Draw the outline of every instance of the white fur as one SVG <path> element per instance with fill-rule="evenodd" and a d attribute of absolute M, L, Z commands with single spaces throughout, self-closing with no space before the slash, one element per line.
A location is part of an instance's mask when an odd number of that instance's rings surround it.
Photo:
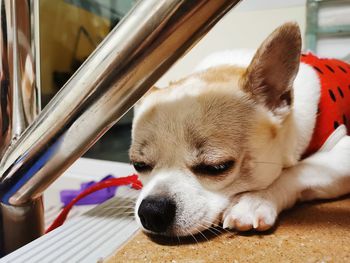
<path fill-rule="evenodd" d="M 224 217 L 224 227 L 229 228 L 242 228 L 243 225 L 246 230 L 252 228 L 260 229 L 262 223 L 269 226 L 273 225 L 279 212 L 294 205 L 298 201 L 317 199 L 335 198 L 350 192 L 350 164 L 349 160 L 350 154 L 350 136 L 344 136 L 336 145 L 333 149 L 327 152 L 319 152 L 304 160 L 292 167 L 284 170 L 279 178 L 270 186 L 267 189 L 242 195 L 234 206 L 227 211 Z"/>
<path fill-rule="evenodd" d="M 294 114 L 295 126 L 299 130 L 295 131 L 296 135 L 296 141 L 297 145 L 295 148 L 295 157 L 300 158 L 301 154 L 305 151 L 310 141 L 312 135 L 316 120 L 317 109 L 320 96 L 320 83 L 317 74 L 314 69 L 310 66 L 306 64 L 300 63 L 299 71 L 294 82 Z"/>
<path fill-rule="evenodd" d="M 156 175 L 143 189 L 136 203 L 136 207 L 139 207 L 142 200 L 149 196 L 162 192 L 166 192 L 168 197 L 172 198 L 177 201 L 177 211 L 173 231 L 178 235 L 188 235 L 195 231 L 202 231 L 214 224 L 219 223 L 220 219 L 218 215 L 229 203 L 226 197 L 220 194 L 202 190 L 198 182 L 190 175 L 179 169 L 177 170 L 168 169 L 161 171 L 157 171 Z M 193 193 L 201 193 L 196 195 L 196 199 L 193 201 Z M 139 217 L 137 215 L 136 219 L 140 223 Z"/>
<path fill-rule="evenodd" d="M 320 95 L 320 84 L 317 74 L 313 68 L 306 64 L 301 63 L 298 73 L 293 85 L 294 89 L 294 129 L 289 130 L 286 136 L 289 139 L 277 142 L 285 145 L 286 152 L 283 157 L 284 161 L 282 162 L 284 167 L 292 167 L 289 169 L 283 170 L 282 174 L 276 182 L 265 190 L 259 192 L 243 194 L 234 206 L 227 210 L 223 218 L 223 226 L 226 228 L 237 228 L 243 230 L 249 230 L 251 227 L 259 229 L 259 219 L 266 225 L 271 226 L 273 225 L 279 212 L 293 205 L 297 200 L 321 198 L 333 198 L 344 194 L 350 192 L 350 162 L 348 161 L 350 157 L 350 140 L 348 136 L 342 139 L 330 153 L 318 153 L 309 158 L 298 163 L 298 161 L 310 142 L 316 120 L 317 108 Z M 225 64 L 244 66 L 249 65 L 253 52 L 233 52 L 225 51 L 210 56 L 201 63 L 197 70 L 201 70 L 215 66 Z M 270 147 L 269 153 L 264 156 L 268 156 L 273 160 L 277 159 L 273 157 L 279 154 L 275 147 Z M 312 189 L 313 195 L 306 198 L 300 196 L 302 192 L 308 189 Z M 264 175 L 264 164 L 260 169 L 263 178 L 267 178 Z M 349 178 L 346 184 L 342 184 L 344 178 Z M 326 162 L 329 169 L 322 169 Z M 338 151 L 341 147 L 342 151 Z"/>

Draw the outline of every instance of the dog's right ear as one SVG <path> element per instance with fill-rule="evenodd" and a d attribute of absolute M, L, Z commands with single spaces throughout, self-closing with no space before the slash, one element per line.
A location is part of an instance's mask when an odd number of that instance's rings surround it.
<path fill-rule="evenodd" d="M 134 113 L 136 113 L 139 107 L 142 103 L 142 102 L 146 96 L 147 97 L 150 94 L 155 92 L 161 89 L 157 88 L 159 87 L 153 86 L 152 86 L 134 106 Z"/>
<path fill-rule="evenodd" d="M 250 94 L 258 103 L 262 103 L 269 108 L 273 112 L 282 107 L 289 108 L 292 102 L 292 86 L 300 64 L 301 46 L 301 36 L 299 26 L 295 23 L 286 23 L 271 33 L 258 49 L 251 63 L 248 67 L 243 79 L 243 89 Z"/>

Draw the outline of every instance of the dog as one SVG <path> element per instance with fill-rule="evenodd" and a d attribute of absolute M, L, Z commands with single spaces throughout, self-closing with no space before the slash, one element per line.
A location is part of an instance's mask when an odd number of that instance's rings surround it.
<path fill-rule="evenodd" d="M 257 230 L 264 231 L 271 228 L 282 210 L 289 208 L 299 201 L 334 198 L 350 193 L 350 138 L 347 134 L 350 120 L 350 104 L 342 103 L 348 107 L 339 108 L 333 99 L 346 101 L 350 94 L 349 64 L 336 60 L 322 60 L 311 54 L 302 55 L 300 30 L 297 24 L 291 22 L 280 26 L 262 43 L 253 56 L 226 51 L 211 55 L 201 63 L 196 71 L 183 79 L 170 83 L 168 88 L 161 89 L 153 88 L 144 96 L 135 109 L 132 131 L 132 141 L 129 153 L 131 162 L 139 174 L 144 186 L 136 202 L 135 210 L 136 220 L 145 232 L 168 236 L 190 236 L 216 225 L 239 231 Z M 341 82 L 328 83 L 326 88 L 321 87 L 324 81 L 323 75 L 344 75 Z M 336 109 L 332 111 L 333 101 Z"/>

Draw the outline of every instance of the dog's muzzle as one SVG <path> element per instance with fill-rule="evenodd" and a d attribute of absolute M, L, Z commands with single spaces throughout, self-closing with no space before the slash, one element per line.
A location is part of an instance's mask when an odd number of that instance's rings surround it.
<path fill-rule="evenodd" d="M 148 197 L 143 200 L 140 205 L 138 211 L 138 215 L 143 226 L 147 230 L 157 233 L 162 233 L 167 231 L 172 224 L 175 218 L 176 210 L 176 203 L 172 200 L 166 197 L 158 197 L 152 196 L 154 197 Z"/>

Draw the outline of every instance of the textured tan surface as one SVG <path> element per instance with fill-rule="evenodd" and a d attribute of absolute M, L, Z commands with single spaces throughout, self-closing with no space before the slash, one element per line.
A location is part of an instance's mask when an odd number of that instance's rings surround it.
<path fill-rule="evenodd" d="M 275 230 L 265 234 L 252 233 L 248 234 L 227 233 L 198 244 L 188 244 L 178 245 L 177 240 L 171 245 L 156 244 L 141 232 L 106 262 L 226 262 L 350 262 L 350 198 L 345 199 L 324 203 L 304 204 L 282 214 Z"/>

